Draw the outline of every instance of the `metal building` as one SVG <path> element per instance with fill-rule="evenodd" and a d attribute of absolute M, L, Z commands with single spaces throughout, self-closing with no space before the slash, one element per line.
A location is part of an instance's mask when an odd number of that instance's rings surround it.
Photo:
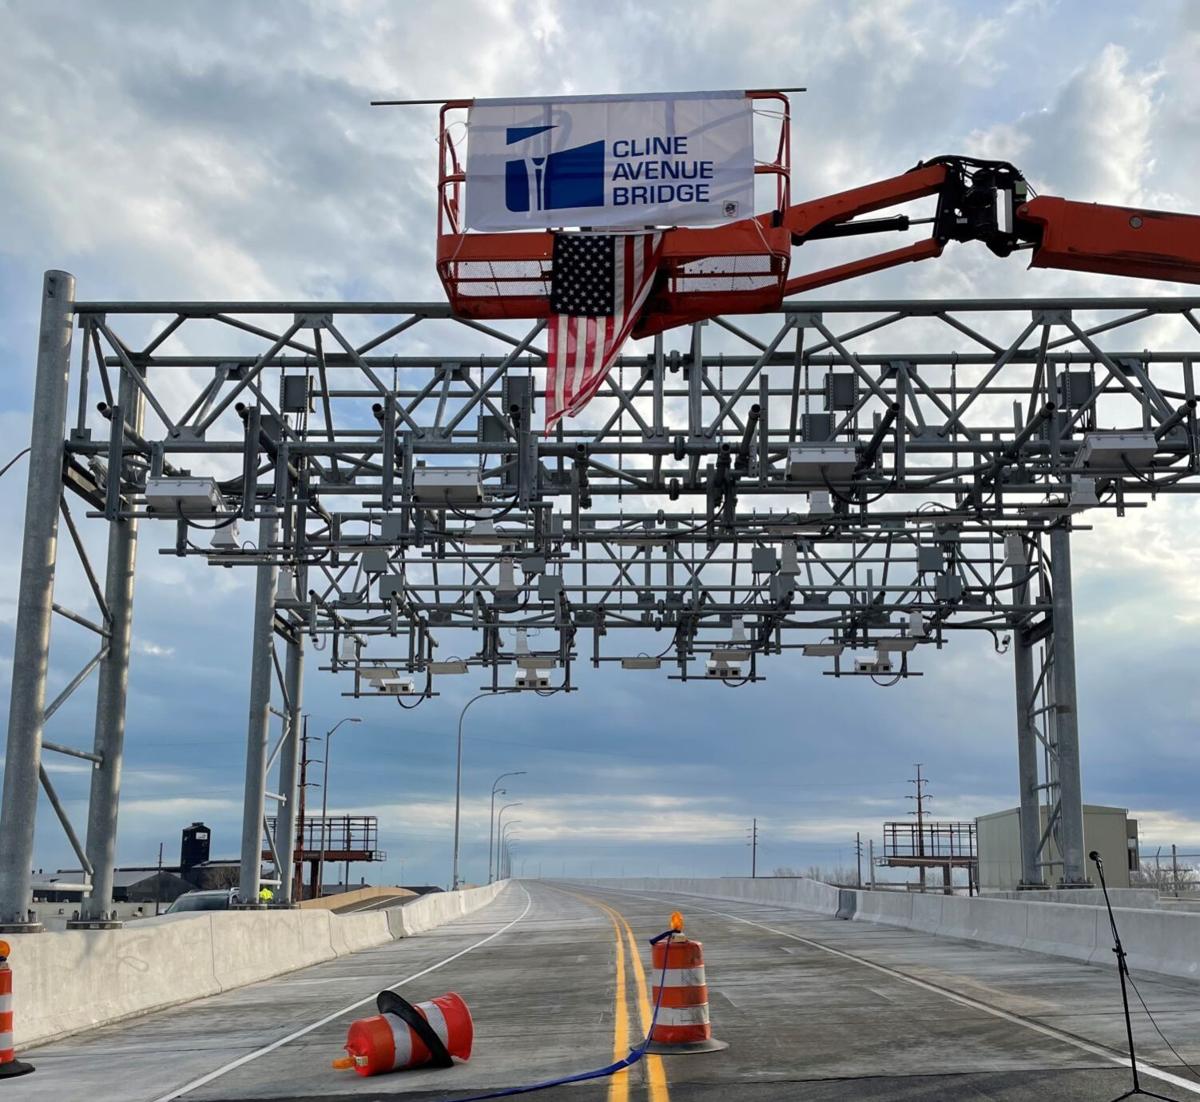
<path fill-rule="evenodd" d="M 1017 890 L 1021 885 L 1020 808 L 1014 808 L 978 817 L 976 823 L 979 887 L 982 892 Z M 1109 888 L 1127 888 L 1131 886 L 1131 872 L 1138 868 L 1137 821 L 1129 818 L 1127 809 L 1107 806 L 1084 804 L 1083 809 L 1084 848 L 1097 851 L 1103 860 Z M 1052 830 L 1046 842 L 1048 861 L 1060 860 Z M 1047 832 L 1048 810 L 1042 804 L 1039 830 L 1044 836 Z"/>

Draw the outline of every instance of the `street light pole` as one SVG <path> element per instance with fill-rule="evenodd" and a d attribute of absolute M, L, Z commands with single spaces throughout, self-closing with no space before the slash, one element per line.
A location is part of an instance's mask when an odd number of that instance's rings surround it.
<path fill-rule="evenodd" d="M 459 715 L 457 733 L 456 768 L 454 834 L 451 889 L 456 890 L 459 884 L 460 827 L 463 731 L 463 721 L 466 713 L 472 704 L 482 698 L 499 694 L 492 691 L 485 691 L 474 696 L 465 703 Z"/>
<path fill-rule="evenodd" d="M 314 898 L 320 898 L 323 887 L 323 870 L 325 854 L 328 846 L 327 796 L 331 737 L 342 724 L 348 722 L 357 723 L 361 722 L 360 717 L 345 717 L 326 733 L 324 754 L 323 773 L 321 849 L 318 865 L 318 871 L 317 882 L 314 886 Z"/>
<path fill-rule="evenodd" d="M 506 841 L 505 846 L 505 877 L 511 877 L 512 873 L 512 859 L 514 848 L 518 843 L 519 837 L 515 835 L 510 835 Z"/>
<path fill-rule="evenodd" d="M 503 824 L 503 815 L 504 811 L 516 806 L 522 806 L 521 802 L 515 802 L 502 806 L 497 814 L 497 827 L 496 862 L 497 879 L 503 879 L 500 875 L 500 858 L 501 846 L 504 836 L 504 830 L 512 823 L 520 820 L 514 820 L 507 824 Z"/>
<path fill-rule="evenodd" d="M 497 777 L 492 787 L 489 822 L 488 884 L 493 882 L 493 852 L 495 817 L 495 798 L 497 794 L 507 794 L 506 789 L 497 789 L 499 782 L 507 776 L 526 775 L 526 771 L 516 771 L 503 773 Z"/>
<path fill-rule="evenodd" d="M 505 877 L 509 874 L 511 863 L 511 854 L 508 848 L 515 836 L 511 836 L 507 833 L 511 828 L 522 821 L 518 819 L 516 820 L 510 820 L 503 825 L 500 834 L 500 845 L 501 849 L 506 855 L 504 863 L 504 867 Z"/>

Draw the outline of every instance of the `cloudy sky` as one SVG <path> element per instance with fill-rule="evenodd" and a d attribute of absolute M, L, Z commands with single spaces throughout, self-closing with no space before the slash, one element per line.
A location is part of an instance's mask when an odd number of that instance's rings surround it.
<path fill-rule="evenodd" d="M 794 196 L 817 195 L 891 175 L 929 157 L 949 152 L 1014 159 L 1041 190 L 1080 199 L 1200 211 L 1200 7 L 1194 4 L 865 2 L 445 3 L 158 4 L 2 1 L 0 132 L 0 363 L 9 382 L 0 398 L 0 434 L 14 454 L 27 439 L 41 271 L 54 266 L 76 274 L 80 298 L 440 300 L 433 264 L 435 109 L 370 109 L 371 97 L 470 97 L 807 85 L 794 100 Z M 938 816 L 967 817 L 1016 802 L 1011 660 L 993 654 L 990 641 L 957 639 L 915 678 L 889 691 L 775 661 L 767 683 L 739 691 L 579 672 L 579 694 L 481 701 L 466 723 L 464 875 L 485 874 L 489 785 L 501 771 L 527 770 L 512 786 L 525 873 L 735 873 L 748 869 L 747 828 L 759 818 L 763 867 L 848 864 L 856 830 L 877 838 L 881 820 L 903 816 L 914 761 L 924 762 Z M 1170 500 L 1123 520 L 1104 520 L 1076 540 L 1077 625 L 1085 799 L 1134 809 L 1146 843 L 1200 847 L 1194 630 L 1200 621 L 1196 508 Z M 119 860 L 133 864 L 176 853 L 181 825 L 206 820 L 221 856 L 238 851 L 252 577 L 159 557 L 163 534 L 143 527 Z M 330 808 L 378 813 L 388 865 L 371 878 L 442 883 L 449 879 L 454 723 L 475 679 L 412 712 L 340 698 L 341 685 L 310 667 L 304 695 L 314 734 L 350 713 L 364 719 L 335 740 Z M 1149 293 L 1146 286 L 1000 264 L 981 250 L 954 249 L 937 264 L 864 281 L 848 295 Z M 25 474 L 23 462 L 0 481 L 0 701 L 7 705 Z M 94 688 L 87 685 L 52 722 L 48 738 L 89 745 Z M 56 624 L 51 693 L 85 660 L 87 641 Z M 82 827 L 87 771 L 58 759 L 47 764 Z M 47 806 L 40 809 L 36 864 L 67 865 L 69 853 Z M 65 570 L 61 594 L 84 603 L 80 580 Z"/>

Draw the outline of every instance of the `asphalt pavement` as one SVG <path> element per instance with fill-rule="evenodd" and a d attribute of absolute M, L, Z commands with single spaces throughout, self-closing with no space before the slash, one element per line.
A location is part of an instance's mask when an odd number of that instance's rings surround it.
<path fill-rule="evenodd" d="M 686 1102 L 805 1100 L 1100 1100 L 1116 1097 L 1130 1084 L 1116 972 L 1052 957 L 755 904 L 617 891 L 550 881 L 512 883 L 489 907 L 433 931 L 183 1006 L 61 1040 L 24 1053 L 38 1071 L 0 1086 L 0 1102 L 151 1102 L 328 1098 L 440 1100 L 546 1080 L 604 1066 L 640 1040 L 650 1016 L 647 938 L 662 931 L 673 908 L 683 910 L 690 935 L 704 942 L 714 1034 L 731 1046 L 721 1053 L 647 1058 L 614 1077 L 533 1094 L 547 1102 Z M 417 1070 L 369 1078 L 333 1069 L 350 1020 L 373 1013 L 374 994 L 392 985 L 414 1003 L 454 989 L 469 1003 L 476 1026 L 472 1060 L 448 1070 Z M 1200 984 L 1180 979 L 1134 976 L 1160 1027 L 1186 1061 L 1200 1063 Z M 1139 1011 L 1135 1037 L 1146 1061 L 1142 1085 L 1170 1099 L 1200 1099 L 1200 1081 L 1174 1056 Z"/>

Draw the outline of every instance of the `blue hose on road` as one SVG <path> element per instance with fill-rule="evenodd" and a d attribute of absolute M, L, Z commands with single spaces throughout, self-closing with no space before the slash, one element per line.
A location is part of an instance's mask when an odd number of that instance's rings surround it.
<path fill-rule="evenodd" d="M 666 961 L 664 956 L 664 965 L 649 1027 L 645 1037 L 640 1044 L 631 1049 L 627 1056 L 604 1067 L 550 1080 L 451 1099 L 446 1102 L 477 1102 L 529 1093 L 559 1086 L 605 1078 L 633 1066 L 643 1058 L 650 1043 L 657 1017 L 665 983 Z M 675 932 L 667 930 L 648 941 L 653 945 L 665 939 L 669 943 Z"/>

